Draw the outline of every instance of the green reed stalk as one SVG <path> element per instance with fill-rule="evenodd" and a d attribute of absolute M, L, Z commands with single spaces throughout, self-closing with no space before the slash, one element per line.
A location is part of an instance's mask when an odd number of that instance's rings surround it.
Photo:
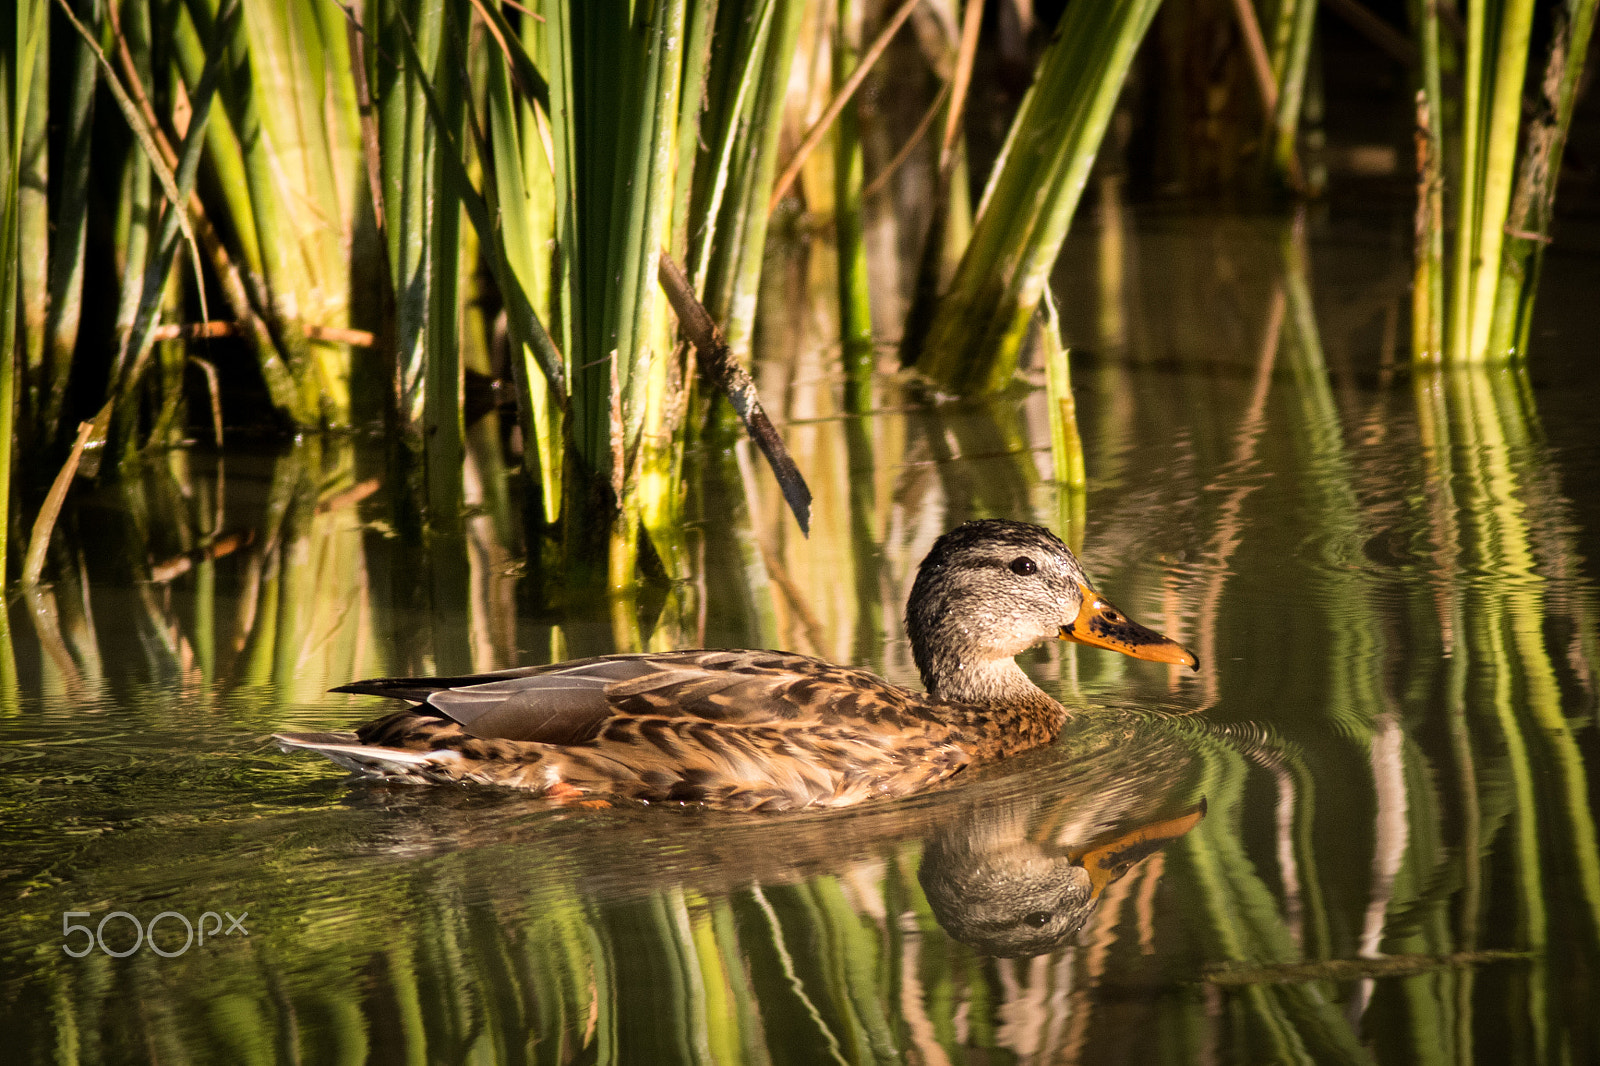
<path fill-rule="evenodd" d="M 712 203 L 720 207 L 714 219 L 708 210 L 706 221 L 717 226 L 703 300 L 736 355 L 749 350 L 769 218 L 768 205 L 776 174 L 783 105 L 805 8 L 798 0 L 767 0 L 757 17 L 746 19 L 729 4 L 720 20 L 740 41 L 736 54 L 745 57 L 731 90 L 714 98 L 712 108 L 721 120 L 719 131 L 727 153 L 716 161 L 713 182 L 723 192 Z"/>
<path fill-rule="evenodd" d="M 292 165 L 273 149 L 290 133 L 279 110 L 285 110 L 282 82 L 260 76 L 253 62 L 252 32 L 270 32 L 276 21 L 289 16 L 278 8 L 234 21 L 226 39 L 222 96 L 242 153 L 243 185 L 234 195 L 248 197 L 246 216 L 252 220 L 260 261 L 248 264 L 258 275 L 256 291 L 266 294 L 263 308 L 293 383 L 294 395 L 286 415 L 299 425 L 314 425 L 323 413 L 323 396 L 312 368 L 312 357 L 304 331 L 305 318 L 302 300 L 306 286 L 305 266 L 290 204 L 279 191 Z M 207 36 L 217 11 L 201 8 L 208 0 L 190 0 L 190 10 L 201 36 Z M 273 36 L 280 49 L 288 47 L 281 31 Z M 275 72 L 290 61 L 281 59 L 270 67 Z"/>
<path fill-rule="evenodd" d="M 651 33 L 645 71 L 650 120 L 647 137 L 641 136 L 631 184 L 633 192 L 622 230 L 631 238 L 625 245 L 631 272 L 624 275 L 622 326 L 619 330 L 619 350 L 631 353 L 622 384 L 623 445 L 630 464 L 625 473 L 623 528 L 644 527 L 672 577 L 687 577 L 687 561 L 680 541 L 681 493 L 678 476 L 682 445 L 679 394 L 684 384 L 680 353 L 674 351 L 666 298 L 657 280 L 659 252 L 671 243 L 674 227 L 671 211 L 679 195 L 674 167 L 681 157 L 680 138 L 698 141 L 698 114 L 684 114 L 679 103 L 685 77 L 703 80 L 703 72 L 685 72 L 683 41 L 688 31 L 686 0 L 672 0 L 659 8 Z M 633 581 L 638 560 L 628 557 L 625 573 L 613 565 L 613 585 Z M 641 169 L 650 175 L 648 183 L 639 181 Z"/>
<path fill-rule="evenodd" d="M 149 248 L 142 270 L 130 262 L 124 276 L 125 297 L 137 296 L 137 305 L 114 364 L 111 385 L 112 396 L 125 408 L 147 365 L 151 344 L 150 332 L 165 300 L 170 302 L 172 271 L 178 249 L 180 223 L 185 211 L 168 203 L 154 245 Z M 190 98 L 192 108 L 189 127 L 173 174 L 179 204 L 186 204 L 193 190 L 212 108 L 220 49 L 215 47 Z M 219 31 L 226 34 L 229 22 L 238 20 L 238 6 L 230 3 L 220 17 Z M 164 391 L 171 396 L 181 396 L 181 380 L 176 387 Z M 123 417 L 125 432 L 133 427 L 133 418 Z"/>
<path fill-rule="evenodd" d="M 864 164 L 855 102 L 853 98 L 840 113 L 835 128 L 834 163 L 834 212 L 842 360 L 845 371 L 845 411 L 858 415 L 871 412 L 875 363 L 862 196 Z M 832 46 L 832 87 L 838 93 L 857 67 L 862 13 L 860 0 L 838 0 Z"/>
<path fill-rule="evenodd" d="M 1306 90 L 1306 83 L 1318 4 L 1316 0 L 1283 0 L 1279 5 L 1273 40 L 1272 65 L 1277 90 L 1275 111 L 1272 117 L 1273 145 L 1272 158 L 1278 174 L 1296 188 L 1304 181 L 1297 150 L 1297 141 Z"/>
<path fill-rule="evenodd" d="M 60 196 L 53 225 L 54 235 L 50 248 L 49 307 L 45 333 L 47 375 L 37 428 L 46 439 L 57 435 L 81 317 L 89 200 L 89 171 L 97 68 L 93 54 L 86 43 L 75 37 L 68 51 L 70 61 L 66 110 Z M 90 15 L 95 0 L 78 0 L 79 16 Z"/>
<path fill-rule="evenodd" d="M 367 29 L 376 45 L 365 53 L 375 75 L 370 79 L 377 108 L 381 183 L 387 245 L 385 258 L 395 299 L 395 379 L 390 385 L 402 420 L 408 424 L 419 415 L 418 398 L 424 356 L 429 287 L 428 222 L 436 140 L 423 95 L 421 62 L 410 62 L 410 51 L 422 51 L 402 13 L 408 8 L 397 2 L 371 5 L 367 13 Z"/>
<path fill-rule="evenodd" d="M 551 169 L 539 137 L 539 117 L 532 102 L 514 100 L 506 65 L 494 61 L 487 64 L 486 112 L 493 158 L 494 200 L 498 203 L 505 260 L 513 282 L 526 292 L 535 314 L 550 322 L 554 299 L 550 247 L 555 235 L 554 189 Z M 524 428 L 533 427 L 525 446 L 527 473 L 538 478 L 545 522 L 553 522 L 560 514 L 561 500 L 562 448 L 560 433 L 560 409 L 553 402 L 551 389 L 529 342 L 517 343 L 511 355 Z"/>
<path fill-rule="evenodd" d="M 470 8 L 461 4 L 426 4 L 413 24 L 420 53 L 429 65 L 417 74 L 429 82 L 437 109 L 429 207 L 427 222 L 427 315 L 423 337 L 424 350 L 421 423 L 429 526 L 447 534 L 460 534 L 463 506 L 463 467 L 466 450 L 462 402 L 462 366 L 459 320 L 462 289 L 461 198 L 469 190 L 467 174 L 455 156 L 453 145 L 464 145 L 467 79 L 466 37 L 471 15 Z"/>
<path fill-rule="evenodd" d="M 554 198 L 554 232 L 558 258 L 554 273 L 553 340 L 564 357 L 573 395 L 567 415 L 566 439 L 575 463 L 571 471 L 559 475 L 565 500 L 558 508 L 566 527 L 594 522 L 591 486 L 612 483 L 610 362 L 588 341 L 600 324 L 600 308 L 589 305 L 588 290 L 606 285 L 606 278 L 589 270 L 587 250 L 595 239 L 591 231 L 607 232 L 598 213 L 588 210 L 597 178 L 587 173 L 591 150 L 583 125 L 589 106 L 582 44 L 583 13 L 558 0 L 546 0 L 540 5 L 542 48 L 540 67 L 548 81 Z M 614 70 L 596 80 L 613 82 L 619 75 Z"/>
<path fill-rule="evenodd" d="M 1031 320 L 1065 236 L 1131 61 L 1157 8 L 1157 0 L 1118 0 L 1110 5 L 1069 5 L 1010 131 L 983 196 L 971 241 L 949 289 L 941 299 L 916 366 L 942 386 L 961 393 L 995 392 L 1011 379 Z"/>
<path fill-rule="evenodd" d="M 145 126 L 125 158 L 115 243 L 122 256 L 115 324 L 118 352 L 107 388 L 107 399 L 115 399 L 124 376 L 129 339 L 137 319 L 143 284 L 143 268 L 150 258 L 151 234 L 159 202 L 152 186 L 152 172 L 160 165 L 150 129 Z M 150 81 L 148 9 L 135 5 L 121 23 L 122 41 L 131 70 L 130 77 L 142 83 Z M 120 83 L 108 70 L 105 83 L 122 106 L 131 127 L 142 119 Z"/>
<path fill-rule="evenodd" d="M 23 157 L 27 119 L 35 94 L 47 94 L 47 86 L 35 83 L 39 52 L 47 46 L 45 23 L 49 16 L 45 0 L 26 0 L 16 6 L 14 16 L 0 19 L 0 33 L 9 39 L 0 40 L 0 133 L 0 180 L 4 180 L 4 200 L 0 207 L 0 523 L 0 587 L 7 583 L 12 468 L 17 429 L 15 418 L 19 364 L 19 302 L 22 211 L 19 198 L 20 184 L 27 169 Z M 9 610 L 0 609 L 0 700 L 8 708 L 17 691 L 17 677 L 10 630 Z"/>
<path fill-rule="evenodd" d="M 1532 0 L 1507 0 L 1493 5 L 1482 0 L 1468 4 L 1466 15 L 1466 53 L 1462 72 L 1464 88 L 1456 238 L 1451 275 L 1451 312 L 1446 359 L 1454 363 L 1480 363 L 1492 357 L 1488 343 L 1516 154 L 1519 118 L 1533 7 Z"/>
<path fill-rule="evenodd" d="M 19 258 L 18 295 L 21 305 L 22 352 L 21 359 L 25 395 L 21 397 L 23 433 L 34 437 L 46 386 L 46 333 L 49 293 L 47 278 L 50 240 L 47 192 L 49 181 L 49 104 L 50 38 L 47 6 L 40 15 L 28 94 L 20 118 L 17 238 Z M 18 52 L 18 62 L 28 58 Z"/>
<path fill-rule="evenodd" d="M 1414 229 L 1415 264 L 1412 293 L 1412 343 L 1415 360 L 1436 361 L 1444 356 L 1445 317 L 1444 150 L 1442 134 L 1445 113 L 1441 79 L 1440 23 L 1437 5 L 1427 0 L 1414 0 L 1411 6 L 1421 63 L 1421 84 L 1417 99 L 1417 202 Z"/>
<path fill-rule="evenodd" d="M 1069 545 L 1082 546 L 1086 514 L 1086 468 L 1083 443 L 1078 427 L 1075 401 L 1071 386 L 1069 351 L 1063 343 L 1058 311 L 1053 296 L 1047 286 L 1042 302 L 1044 316 L 1041 328 L 1042 359 L 1046 369 L 1047 397 L 1054 477 L 1060 494 L 1063 517 L 1063 537 Z"/>
<path fill-rule="evenodd" d="M 761 69 L 777 12 L 777 0 L 765 0 L 747 19 L 735 20 L 731 14 L 716 24 L 716 37 L 726 40 L 732 34 L 735 46 L 728 60 L 710 65 L 711 82 L 706 87 L 708 134 L 714 136 L 710 157 L 696 170 L 692 201 L 692 216 L 699 223 L 686 264 L 697 297 L 710 304 L 708 284 L 719 245 L 719 224 L 728 196 L 743 128 L 741 123 L 757 90 Z M 722 288 L 719 269 L 717 289 Z"/>

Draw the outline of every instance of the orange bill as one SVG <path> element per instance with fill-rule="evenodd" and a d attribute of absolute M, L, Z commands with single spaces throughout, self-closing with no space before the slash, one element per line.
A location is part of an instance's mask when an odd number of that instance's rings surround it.
<path fill-rule="evenodd" d="M 1144 825 L 1122 834 L 1100 840 L 1079 851 L 1069 853 L 1069 858 L 1081 864 L 1089 875 L 1091 886 L 1091 899 L 1098 899 L 1106 887 L 1118 880 L 1140 861 L 1182 836 L 1197 825 L 1206 814 L 1206 804 L 1203 799 L 1194 809 L 1178 817 Z"/>
<path fill-rule="evenodd" d="M 1086 585 L 1080 585 L 1083 601 L 1079 613 L 1073 622 L 1060 628 L 1059 638 L 1119 652 L 1139 659 L 1183 665 L 1198 670 L 1198 660 L 1194 654 L 1178 643 L 1133 621 Z"/>

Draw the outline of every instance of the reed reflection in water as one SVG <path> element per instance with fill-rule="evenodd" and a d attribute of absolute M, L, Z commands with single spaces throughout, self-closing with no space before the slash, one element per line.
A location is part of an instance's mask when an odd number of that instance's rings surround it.
<path fill-rule="evenodd" d="M 1539 394 L 1520 373 L 1412 376 L 1393 350 L 1406 273 L 1383 229 L 1244 218 L 1154 217 L 1119 236 L 1119 270 L 1059 279 L 1087 455 L 1086 566 L 1130 613 L 1202 651 L 1200 675 L 1061 646 L 1025 657 L 1031 673 L 1081 713 L 1059 743 L 915 799 L 835 815 L 757 818 L 689 811 L 552 809 L 508 793 L 352 785 L 322 764 L 279 754 L 263 742 L 272 730 L 339 728 L 371 716 L 371 702 L 322 694 L 351 677 L 478 670 L 590 653 L 690 646 L 777 646 L 863 664 L 914 684 L 899 617 L 916 562 L 945 528 L 987 514 L 1067 525 L 1051 470 L 1042 388 L 988 406 L 927 404 L 882 380 L 873 417 L 842 418 L 818 330 L 786 335 L 810 354 L 785 362 L 789 445 L 817 494 L 813 538 L 800 539 L 740 446 L 709 441 L 692 457 L 692 581 L 609 602 L 567 604 L 543 595 L 537 559 L 522 561 L 490 491 L 463 538 L 416 545 L 396 536 L 373 460 L 351 442 L 309 441 L 277 455 L 172 453 L 68 513 L 51 584 L 13 612 L 25 689 L 0 718 L 0 889 L 12 919 L 0 934 L 0 1012 L 27 1060 L 484 1059 L 498 1061 L 975 1061 L 1004 1050 L 1022 1061 L 1586 1061 L 1594 1057 L 1600 879 L 1586 762 L 1595 756 L 1596 599 L 1592 566 L 1575 548 L 1598 524 L 1562 490 L 1600 476 L 1595 453 L 1548 444 Z M 63 953 L 62 912 L 249 910 L 250 938 L 222 938 L 179 957 Z M 826 255 L 796 255 L 804 292 L 828 292 Z M 1549 350 L 1553 377 L 1594 386 Z"/>

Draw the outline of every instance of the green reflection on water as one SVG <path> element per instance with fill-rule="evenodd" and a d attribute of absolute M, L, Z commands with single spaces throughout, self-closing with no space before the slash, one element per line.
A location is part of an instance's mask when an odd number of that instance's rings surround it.
<path fill-rule="evenodd" d="M 1518 374 L 1401 378 L 1383 348 L 1391 306 L 1406 297 L 1373 263 L 1379 239 L 1257 219 L 1151 219 L 1121 245 L 1141 252 L 1114 286 L 1062 285 L 1127 301 L 1122 347 L 1074 366 L 1089 478 L 1084 559 L 1100 586 L 1133 614 L 1202 650 L 1198 676 L 1064 646 L 1025 655 L 1029 671 L 1081 713 L 1059 743 L 915 799 L 832 814 L 760 818 L 691 811 L 558 809 L 495 791 L 351 785 L 325 764 L 269 749 L 269 731 L 345 727 L 375 713 L 371 702 L 323 693 L 351 677 L 480 669 L 623 649 L 771 645 L 869 665 L 904 684 L 916 679 L 898 619 L 916 562 L 939 533 L 968 516 L 1056 517 L 1043 388 L 986 406 L 922 404 L 882 381 L 877 415 L 842 418 L 816 344 L 761 370 L 788 398 L 786 435 L 817 496 L 815 535 L 800 539 L 742 446 L 709 442 L 690 458 L 689 582 L 615 602 L 561 603 L 505 542 L 505 503 L 486 497 L 459 538 L 407 543 L 368 473 L 383 466 L 352 441 L 307 441 L 282 453 L 172 454 L 69 511 L 52 562 L 53 583 L 14 605 L 22 695 L 0 729 L 0 1017 L 23 1061 L 974 1061 L 1544 1061 L 1592 1059 L 1600 877 L 1586 760 L 1594 754 L 1595 585 L 1573 544 L 1594 522 L 1561 489 L 1600 474 L 1600 455 L 1547 445 L 1530 384 Z M 219 937 L 178 957 L 63 953 L 62 913 L 124 910 L 146 921 L 160 911 L 248 913 L 249 936 Z M 1060 902 L 1105 854 L 1129 857 L 1088 913 L 1064 919 L 1036 896 Z M 1106 308 L 1062 300 L 1065 336 L 1093 337 Z M 1206 818 L 1147 855 L 1126 843 L 1196 811 Z M 1045 952 L 998 960 L 974 948 Z"/>

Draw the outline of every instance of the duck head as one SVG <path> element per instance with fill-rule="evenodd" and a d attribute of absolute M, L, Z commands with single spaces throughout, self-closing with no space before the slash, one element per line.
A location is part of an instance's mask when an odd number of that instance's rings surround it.
<path fill-rule="evenodd" d="M 1006 665 L 1016 654 L 1048 639 L 1070 640 L 1148 660 L 1185 665 L 1197 669 L 1197 659 L 1188 649 L 1130 619 L 1096 591 L 1076 557 L 1058 537 L 1041 526 L 1005 520 L 980 520 L 966 523 L 940 537 L 920 566 L 908 601 L 906 624 L 915 659 L 930 694 L 958 700 L 969 686 L 964 678 Z"/>

